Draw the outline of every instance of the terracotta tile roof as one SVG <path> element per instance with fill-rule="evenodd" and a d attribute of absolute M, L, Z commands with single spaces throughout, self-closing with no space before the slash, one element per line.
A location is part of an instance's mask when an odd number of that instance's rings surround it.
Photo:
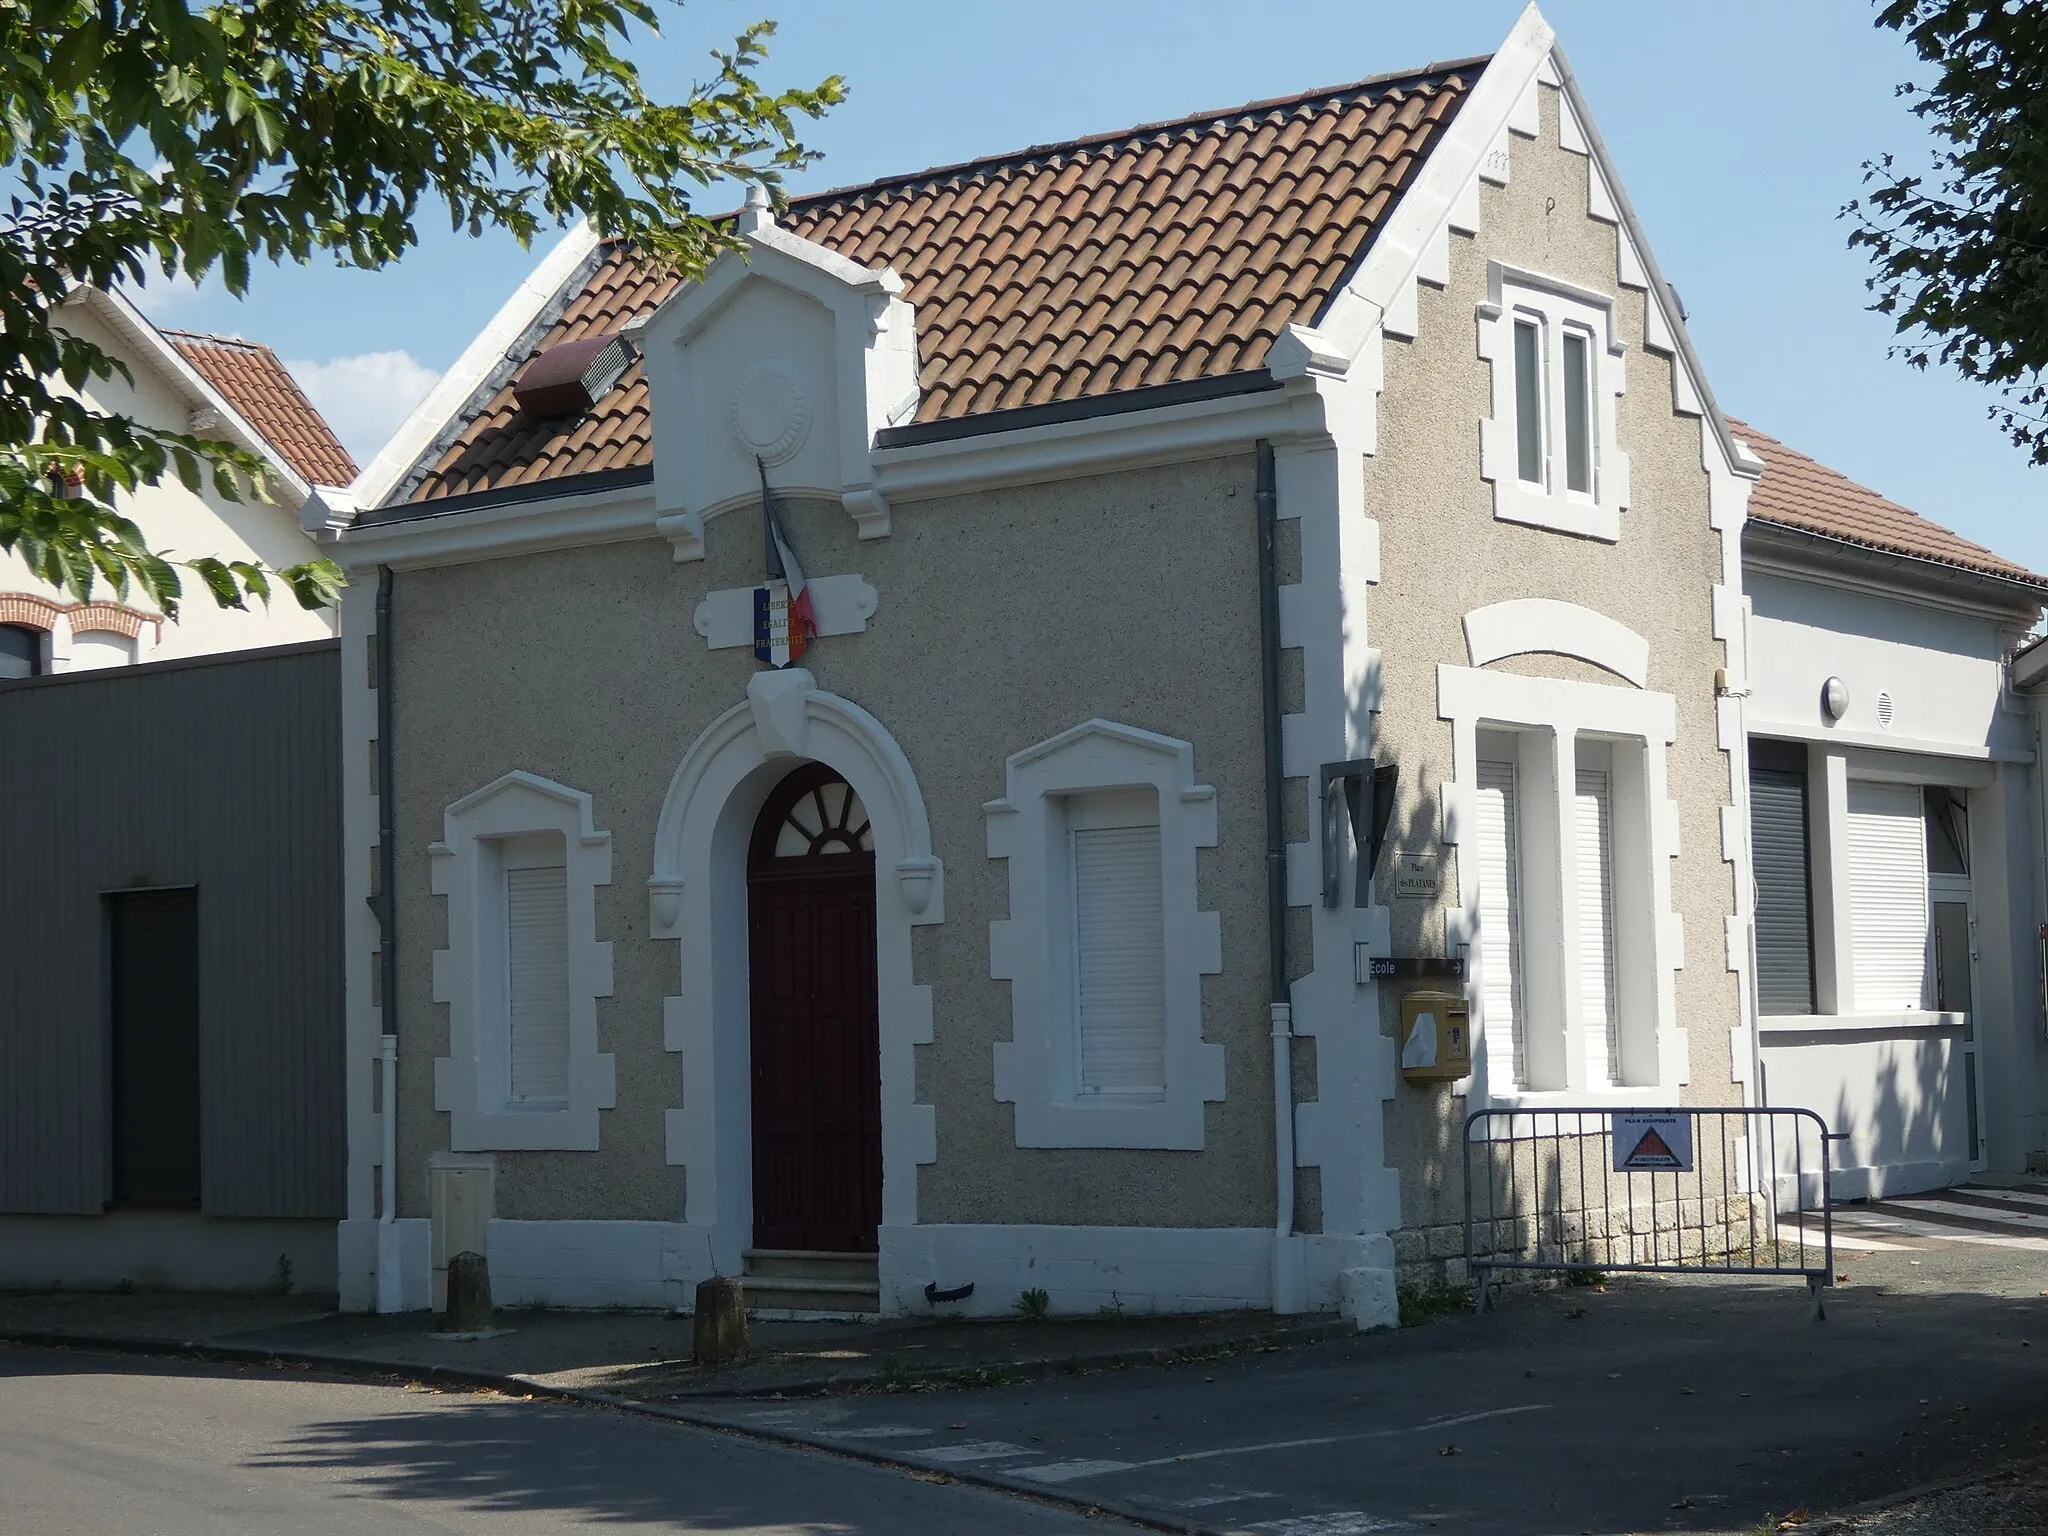
<path fill-rule="evenodd" d="M 299 475 L 311 483 L 345 486 L 356 478 L 357 466 L 271 348 L 241 339 L 165 328 L 162 332 L 185 358 L 266 440 Z"/>
<path fill-rule="evenodd" d="M 1766 471 L 1750 497 L 1749 515 L 1753 520 L 2048 588 L 2048 580 L 1878 494 L 1731 416 L 1730 429 L 1763 459 Z"/>
<path fill-rule="evenodd" d="M 868 267 L 892 266 L 916 309 L 922 398 L 916 420 L 930 422 L 1257 370 L 1285 324 L 1315 319 L 1449 123 L 1486 61 L 1480 58 L 1247 106 L 796 199 L 779 223 Z M 400 490 L 402 500 L 424 500 L 650 463 L 646 390 L 637 365 L 591 413 L 573 421 L 522 418 L 506 376 L 455 439 Z M 671 291 L 619 248 L 608 248 L 538 346 L 593 335 L 654 307 Z"/>

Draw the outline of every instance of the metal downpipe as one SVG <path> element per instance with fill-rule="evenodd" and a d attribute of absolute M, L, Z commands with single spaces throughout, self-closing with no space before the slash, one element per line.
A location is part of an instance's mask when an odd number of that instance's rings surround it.
<path fill-rule="evenodd" d="M 1274 452 L 1269 441 L 1256 443 L 1255 501 L 1257 524 L 1267 848 L 1268 949 L 1276 1172 L 1272 1270 L 1273 1309 L 1277 1313 L 1299 1312 L 1304 1306 L 1294 1240 L 1295 1158 L 1292 1087 L 1291 1001 L 1286 952 L 1287 873 L 1282 803 L 1283 771 L 1279 686 L 1280 648 L 1276 543 L 1277 495 Z"/>
<path fill-rule="evenodd" d="M 378 833 L 378 893 L 371 904 L 379 926 L 379 963 L 381 1034 L 379 1045 L 380 1139 L 380 1193 L 377 1244 L 377 1312 L 396 1313 L 403 1308 L 401 1260 L 395 1217 L 396 1185 L 397 944 L 395 918 L 395 780 L 392 729 L 393 636 L 391 623 L 393 574 L 389 566 L 380 566 L 375 606 Z"/>

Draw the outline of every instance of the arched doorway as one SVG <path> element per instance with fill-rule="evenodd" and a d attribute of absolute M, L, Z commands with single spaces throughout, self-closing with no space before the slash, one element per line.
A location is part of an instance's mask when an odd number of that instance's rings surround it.
<path fill-rule="evenodd" d="M 747 858 L 754 1245 L 761 1249 L 874 1253 L 882 1191 L 880 1058 L 873 839 L 865 808 L 846 781 L 824 764 L 810 763 L 793 771 L 772 789 L 755 823 Z"/>

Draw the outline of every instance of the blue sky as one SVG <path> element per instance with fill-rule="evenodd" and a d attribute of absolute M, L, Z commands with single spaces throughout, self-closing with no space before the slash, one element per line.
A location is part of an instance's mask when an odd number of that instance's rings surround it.
<path fill-rule="evenodd" d="M 1545 4 L 1663 266 L 1687 305 L 1692 333 L 1723 407 L 1915 509 L 2040 570 L 2048 570 L 2047 470 L 2032 469 L 1985 418 L 1991 397 L 1974 385 L 1887 358 L 1890 322 L 1865 310 L 1867 263 L 1846 248 L 1839 206 L 1858 192 L 1861 162 L 1887 150 L 1914 152 L 1926 139 L 1893 90 L 1918 67 L 1897 35 L 1875 29 L 1867 0 L 1552 0 Z M 1520 0 L 1173 0 L 1043 0 L 1003 7 L 931 0 L 693 0 L 637 51 L 652 83 L 676 93 L 704 70 L 707 50 L 762 14 L 781 23 L 768 78 L 786 84 L 844 73 L 851 96 L 808 136 L 825 158 L 793 185 L 809 191 L 1491 50 L 1515 21 Z M 472 240 L 433 231 L 401 266 L 374 275 L 318 267 L 263 270 L 243 303 L 205 290 L 152 294 L 145 303 L 166 323 L 238 333 L 270 343 L 301 372 L 361 459 L 373 453 L 398 411 L 455 358 L 536 259 L 507 238 Z"/>

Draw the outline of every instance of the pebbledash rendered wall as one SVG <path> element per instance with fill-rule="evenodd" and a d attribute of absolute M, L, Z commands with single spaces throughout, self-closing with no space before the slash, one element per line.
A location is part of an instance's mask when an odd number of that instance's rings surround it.
<path fill-rule="evenodd" d="M 301 1288 L 332 1289 L 344 1167 L 338 646 L 331 641 L 0 684 L 0 926 L 8 945 L 0 973 L 0 1283 L 252 1288 L 274 1280 L 282 1254 Z M 195 886 L 199 910 L 201 1203 L 197 1210 L 113 1209 L 106 897 L 124 890 Z"/>
<path fill-rule="evenodd" d="M 1690 1035 L 1685 1103 L 1731 1104 L 1742 1096 L 1731 1055 L 1742 1020 L 1737 977 L 1727 966 L 1724 930 L 1735 909 L 1735 867 L 1723 857 L 1722 808 L 1732 803 L 1729 756 L 1719 746 L 1715 671 L 1729 660 L 1714 631 L 1713 588 L 1723 577 L 1723 536 L 1710 523 L 1701 416 L 1674 411 L 1673 357 L 1643 347 L 1645 290 L 1621 282 L 1616 225 L 1587 215 L 1592 158 L 1559 147 L 1560 89 L 1542 86 L 1540 133 L 1515 142 L 1511 184 L 1482 183 L 1482 234 L 1451 236 L 1448 287 L 1419 286 L 1420 326 L 1413 342 L 1386 341 L 1377 453 L 1366 460 L 1367 506 L 1381 526 L 1381 579 L 1368 596 L 1369 633 L 1383 660 L 1375 752 L 1400 764 L 1401 786 L 1376 897 L 1389 907 L 1395 954 L 1444 955 L 1447 909 L 1458 903 L 1458 848 L 1444 844 L 1440 787 L 1453 779 L 1451 722 L 1439 717 L 1438 665 L 1468 666 L 1462 616 L 1488 604 L 1519 598 L 1550 598 L 1596 610 L 1649 641 L 1648 689 L 1676 698 L 1676 736 L 1667 753 L 1667 797 L 1678 804 L 1679 854 L 1671 863 L 1671 908 L 1683 924 L 1683 966 L 1675 973 L 1676 1023 Z M 1618 447 L 1630 458 L 1630 496 L 1615 544 L 1495 518 L 1493 485 L 1480 477 L 1480 421 L 1493 415 L 1491 365 L 1476 352 L 1477 308 L 1488 299 L 1488 261 L 1498 261 L 1615 297 L 1616 336 L 1626 343 L 1626 387 L 1617 408 Z M 1387 1164 L 1400 1172 L 1401 1226 L 1394 1243 L 1403 1281 L 1439 1278 L 1448 1257 L 1462 1252 L 1461 1131 L 1468 1100 L 1448 1088 L 1398 1085 L 1386 1119 Z M 1632 688 L 1627 681 L 1575 657 L 1533 653 L 1493 662 L 1491 670 Z M 1402 853 L 1442 860 L 1442 899 L 1397 899 L 1392 874 Z M 1382 987 L 1383 1032 L 1398 1034 L 1400 988 Z"/>
<path fill-rule="evenodd" d="M 812 577 L 859 572 L 879 594 L 865 633 L 819 639 L 803 660 L 821 688 L 857 702 L 897 739 L 918 781 L 945 876 L 945 921 L 913 929 L 915 979 L 932 990 L 933 1041 L 917 1049 L 916 1102 L 934 1106 L 938 1157 L 918 1174 L 918 1224 L 1225 1229 L 1246 1233 L 1254 1260 L 1245 1300 L 1261 1295 L 1273 1181 L 1253 461 L 1246 456 L 896 506 L 890 537 L 865 543 L 837 505 L 785 503 L 784 527 Z M 613 883 L 597 890 L 597 939 L 612 944 L 614 991 L 597 1002 L 598 1050 L 616 1055 L 617 1108 L 601 1112 L 598 1152 L 496 1152 L 496 1216 L 502 1221 L 681 1222 L 685 1171 L 665 1161 L 664 1113 L 682 1103 L 682 1058 L 663 1049 L 664 1001 L 678 992 L 678 944 L 648 937 L 647 880 L 662 801 L 684 752 L 762 669 L 746 648 L 709 651 L 692 620 L 706 591 L 749 587 L 763 578 L 760 520 L 746 511 L 710 521 L 704 561 L 679 564 L 660 538 L 398 573 L 394 594 L 400 1021 L 399 1215 L 426 1216 L 427 1159 L 449 1145 L 448 1115 L 432 1110 L 433 1059 L 448 1054 L 448 1009 L 431 1001 L 431 952 L 447 944 L 446 900 L 429 894 L 428 853 L 448 803 L 516 768 L 591 794 L 594 825 L 612 836 Z M 1221 914 L 1223 971 L 1203 977 L 1202 1038 L 1225 1049 L 1225 1099 L 1206 1104 L 1203 1151 L 1018 1148 L 1013 1105 L 995 1098 L 994 1045 L 1013 1036 L 1009 982 L 991 979 L 989 923 L 1010 917 L 1006 864 L 988 857 L 985 803 L 1003 796 L 1008 756 L 1098 716 L 1193 743 L 1195 781 L 1215 788 L 1219 842 L 1197 855 L 1198 907 Z"/>

